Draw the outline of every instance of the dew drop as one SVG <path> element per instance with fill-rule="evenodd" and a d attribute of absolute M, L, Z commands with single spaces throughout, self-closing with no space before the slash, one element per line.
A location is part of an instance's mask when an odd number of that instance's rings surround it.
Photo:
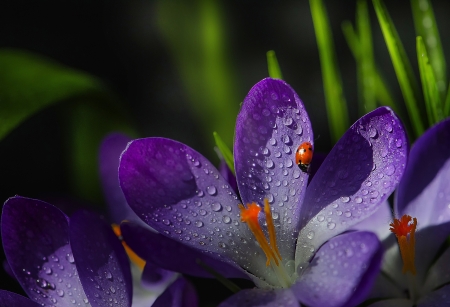
<path fill-rule="evenodd" d="M 353 214 L 349 211 L 347 211 L 343 214 L 347 217 L 351 217 L 352 215 Z"/>
<path fill-rule="evenodd" d="M 275 167 L 274 166 L 274 164 L 272 160 L 271 159 L 267 159 L 266 162 L 266 167 L 271 168 Z"/>
<path fill-rule="evenodd" d="M 319 222 L 323 222 L 325 218 L 323 215 L 319 215 L 318 214 L 317 219 Z"/>
<path fill-rule="evenodd" d="M 231 218 L 229 216 L 225 215 L 222 219 L 225 224 L 229 224 L 231 222 Z"/>
<path fill-rule="evenodd" d="M 327 228 L 331 230 L 335 228 L 336 226 L 336 224 L 332 222 L 331 222 L 327 224 Z"/>
<path fill-rule="evenodd" d="M 200 228 L 201 227 L 203 226 L 203 222 L 201 221 L 196 221 L 195 224 L 195 226 Z"/>
<path fill-rule="evenodd" d="M 350 201 L 350 197 L 346 196 L 342 196 L 344 197 L 341 197 L 341 201 L 344 203 L 348 203 Z"/>
<path fill-rule="evenodd" d="M 369 137 L 374 138 L 377 136 L 377 130 L 375 128 L 371 127 L 370 129 L 369 127 Z"/>
<path fill-rule="evenodd" d="M 393 130 L 392 125 L 390 123 L 386 123 L 385 126 L 385 130 L 389 132 L 390 134 Z"/>
<path fill-rule="evenodd" d="M 222 209 L 222 205 L 220 203 L 216 202 L 217 203 L 213 203 L 211 206 L 212 210 L 216 212 L 220 211 Z"/>
<path fill-rule="evenodd" d="M 63 297 L 64 295 L 64 291 L 61 289 L 57 289 L 56 292 L 58 296 Z"/>
<path fill-rule="evenodd" d="M 111 273 L 112 272 L 106 271 L 104 273 L 106 279 L 111 280 L 113 279 L 113 277 Z"/>
<path fill-rule="evenodd" d="M 216 195 L 217 194 L 217 190 L 215 186 L 208 186 L 207 189 L 207 193 L 212 196 Z"/>
<path fill-rule="evenodd" d="M 402 140 L 400 139 L 396 139 L 396 142 L 395 143 L 398 148 L 402 147 Z"/>
<path fill-rule="evenodd" d="M 362 201 L 362 198 L 358 196 L 359 197 L 355 197 L 355 202 L 359 204 L 362 203 L 363 199 Z"/>
<path fill-rule="evenodd" d="M 275 146 L 277 144 L 277 140 L 276 142 L 275 138 L 271 138 L 269 141 L 269 144 L 273 146 Z"/>
<path fill-rule="evenodd" d="M 314 234 L 316 234 L 312 231 L 310 231 L 309 233 L 308 231 L 307 238 L 311 240 L 312 239 L 314 238 Z"/>
<path fill-rule="evenodd" d="M 219 242 L 218 245 L 220 248 L 226 248 L 226 244 L 222 242 Z"/>
<path fill-rule="evenodd" d="M 387 174 L 389 176 L 393 175 L 395 172 L 395 166 L 391 164 L 389 165 L 385 168 L 385 174 Z"/>

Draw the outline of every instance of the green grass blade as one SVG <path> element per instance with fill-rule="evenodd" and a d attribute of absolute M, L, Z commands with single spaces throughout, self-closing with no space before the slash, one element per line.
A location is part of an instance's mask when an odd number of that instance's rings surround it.
<path fill-rule="evenodd" d="M 418 104 L 419 96 L 420 98 L 417 82 L 414 77 L 412 68 L 394 25 L 382 1 L 380 0 L 373 0 L 374 6 L 386 44 L 395 70 L 406 105 L 409 116 L 415 133 L 415 137 L 419 137 L 424 131 L 424 126 L 420 110 Z"/>
<path fill-rule="evenodd" d="M 267 52 L 266 57 L 267 55 L 267 60 L 269 76 L 272 78 L 277 79 L 283 79 L 282 73 L 280 68 L 279 65 L 278 61 L 276 57 L 275 51 L 271 50 Z"/>
<path fill-rule="evenodd" d="M 432 6 L 430 0 L 411 0 L 411 4 L 413 13 L 416 35 L 423 37 L 424 42 L 429 55 L 429 60 L 433 70 L 441 98 L 444 98 L 446 94 L 447 81 L 446 70 L 446 63 L 440 37 Z"/>
<path fill-rule="evenodd" d="M 331 29 L 329 25 L 325 8 L 323 4 L 322 0 L 310 0 L 310 5 L 315 32 L 319 51 L 322 73 L 327 111 L 330 127 L 330 132 L 333 143 L 337 142 L 349 127 L 349 119 L 347 107 L 343 92 L 341 79 L 339 75 L 334 46 L 331 35 Z"/>
<path fill-rule="evenodd" d="M 444 109 L 444 116 L 446 117 L 450 116 L 450 86 L 449 84 L 447 94 L 445 98 Z"/>
<path fill-rule="evenodd" d="M 219 150 L 222 154 L 225 161 L 232 172 L 234 174 L 235 174 L 234 163 L 234 159 L 232 151 L 231 151 L 221 138 L 217 132 L 213 132 L 213 135 L 217 146 Z"/>
<path fill-rule="evenodd" d="M 358 71 L 361 78 L 358 78 L 359 83 L 360 95 L 362 100 L 360 104 L 360 114 L 361 116 L 375 109 L 376 107 L 376 100 L 375 71 L 375 67 L 373 51 L 372 38 L 368 8 L 366 0 L 358 0 L 357 4 L 356 21 L 357 28 L 360 45 L 359 46 L 360 53 L 359 51 Z"/>
<path fill-rule="evenodd" d="M 434 71 L 430 63 L 426 48 L 422 37 L 418 36 L 416 41 L 417 43 L 417 53 L 419 68 L 424 96 L 425 103 L 430 126 L 444 119 L 440 96 L 435 76 Z"/>

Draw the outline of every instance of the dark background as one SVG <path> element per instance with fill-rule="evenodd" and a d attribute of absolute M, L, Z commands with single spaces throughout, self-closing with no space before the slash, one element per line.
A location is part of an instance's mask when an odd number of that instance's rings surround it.
<path fill-rule="evenodd" d="M 164 136 L 186 143 L 200 152 L 210 153 L 211 139 L 206 140 L 201 126 L 192 113 L 189 99 L 183 88 L 179 73 L 165 40 L 155 22 L 158 15 L 158 1 L 126 1 L 72 0 L 66 1 L 46 0 L 40 1 L 0 1 L 0 47 L 19 48 L 39 53 L 66 65 L 95 75 L 103 81 L 120 97 L 140 136 Z M 315 144 L 316 150 L 325 152 L 332 149 L 325 109 L 319 58 L 308 1 L 221 1 L 223 15 L 227 24 L 228 55 L 235 74 L 237 90 L 242 100 L 250 88 L 267 75 L 266 52 L 272 49 L 276 51 L 285 80 L 295 89 L 306 105 L 316 137 L 321 135 Z M 78 201 L 87 201 L 71 193 L 63 145 L 67 136 L 62 128 L 64 103 L 37 113 L 0 142 L 0 203 L 15 194 L 44 199 L 64 197 Z M 355 1 L 325 1 L 332 28 L 339 66 L 352 122 L 357 121 L 357 90 L 355 62 L 342 35 L 341 24 L 344 20 L 354 21 Z M 417 73 L 414 26 L 409 1 L 385 1 L 412 63 Z M 379 68 L 399 103 L 403 101 L 376 17 L 369 0 L 376 61 Z M 217 282 L 195 280 L 203 306 L 212 306 L 230 294 Z M 448 57 L 450 49 L 448 45 L 450 1 L 434 1 L 433 3 L 445 53 Z M 23 293 L 14 280 L 2 273 L 0 277 L 0 288 Z M 101 200 L 90 204 L 99 210 L 105 207 Z M 207 153 L 207 157 L 217 162 L 217 157 Z"/>

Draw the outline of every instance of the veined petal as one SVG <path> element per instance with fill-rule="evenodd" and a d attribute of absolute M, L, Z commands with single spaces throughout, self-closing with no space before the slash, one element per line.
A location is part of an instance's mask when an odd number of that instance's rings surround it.
<path fill-rule="evenodd" d="M 111 299 L 122 307 L 131 306 L 132 288 L 132 282 L 129 262 L 124 249 L 109 225 L 105 221 L 95 214 L 85 211 L 79 211 L 70 217 L 69 223 L 70 227 L 70 242 L 73 253 L 73 258 L 77 267 L 80 279 L 88 299 L 93 306 L 109 306 L 110 300 Z"/>
<path fill-rule="evenodd" d="M 447 248 L 443 254 L 439 258 L 431 267 L 428 271 L 423 289 L 422 295 L 432 291 L 432 290 L 436 289 L 442 285 L 450 283 L 450 265 L 449 267 L 450 259 L 450 248 Z"/>
<path fill-rule="evenodd" d="M 72 300 L 86 306 L 91 306 L 87 299 L 80 281 L 69 241 L 69 231 L 68 218 L 57 208 L 47 203 L 37 200 L 17 196 L 8 199 L 3 206 L 1 227 L 4 251 L 12 270 L 24 290 L 31 299 L 42 305 L 62 307 L 73 306 Z"/>
<path fill-rule="evenodd" d="M 420 299 L 418 303 L 417 302 L 417 307 L 433 307 L 438 306 L 442 307 L 446 306 L 450 306 L 450 285 L 447 285 L 443 287 L 430 293 L 424 297 Z"/>
<path fill-rule="evenodd" d="M 196 261 L 199 260 L 219 273 L 228 278 L 248 278 L 244 272 L 232 262 L 226 259 L 223 261 L 218 260 L 214 257 L 186 245 L 178 241 L 153 232 L 133 222 L 121 223 L 121 229 L 124 240 L 137 255 L 148 262 L 153 263 L 159 267 L 176 272 L 201 277 L 211 278 L 211 274 L 204 270 Z"/>
<path fill-rule="evenodd" d="M 103 140 L 99 150 L 99 167 L 100 177 L 105 199 L 108 206 L 108 210 L 112 219 L 113 223 L 119 223 L 124 220 L 137 220 L 136 215 L 128 205 L 119 184 L 118 172 L 119 164 L 119 159 L 121 154 L 131 140 L 128 136 L 118 133 L 114 133 L 109 135 Z"/>
<path fill-rule="evenodd" d="M 355 306 L 363 301 L 369 292 L 380 267 L 382 254 L 382 246 L 375 234 L 368 232 L 351 232 L 334 237 L 324 244 L 317 252 L 311 262 L 307 266 L 292 289 L 296 296 L 301 302 L 311 307 L 318 306 L 316 307 L 327 306 L 331 307 L 344 306 Z"/>
<path fill-rule="evenodd" d="M 410 154 L 404 177 L 400 183 L 396 195 L 395 211 L 398 216 L 405 214 L 416 217 L 418 221 L 418 229 L 433 225 L 441 224 L 450 221 L 450 210 L 449 206 L 450 200 L 450 158 L 450 119 L 447 119 L 426 131 L 416 142 L 412 148 Z"/>
<path fill-rule="evenodd" d="M 9 307 L 13 306 L 28 307 L 40 307 L 42 306 L 25 297 L 12 292 L 7 291 L 3 290 L 0 290 L 0 307 Z"/>
<path fill-rule="evenodd" d="M 197 294 L 193 285 L 187 280 L 182 277 L 180 277 L 172 283 L 156 300 L 151 307 L 198 307 L 198 299 Z"/>
<path fill-rule="evenodd" d="M 264 289 L 253 289 L 247 289 L 240 291 L 221 303 L 218 307 L 234 307 L 238 306 L 255 307 L 276 307 L 280 306 L 287 307 L 299 307 L 300 305 L 298 301 L 290 289 L 265 290 Z"/>
<path fill-rule="evenodd" d="M 267 78 L 259 82 L 250 90 L 243 103 L 237 118 L 234 148 L 235 168 L 239 191 L 244 204 L 255 202 L 262 206 L 264 198 L 268 199 L 272 209 L 277 232 L 277 236 L 283 243 L 279 248 L 283 259 L 293 260 L 300 207 L 304 196 L 304 192 L 308 179 L 308 174 L 300 170 L 295 161 L 296 149 L 304 142 L 313 142 L 313 137 L 310 120 L 299 97 L 291 87 L 284 81 Z"/>
<path fill-rule="evenodd" d="M 304 225 L 299 234 L 296 253 L 296 264 L 309 261 L 313 251 L 330 238 L 348 229 L 373 214 L 384 200 L 393 192 L 403 173 L 407 157 L 408 145 L 404 129 L 400 121 L 394 113 L 388 107 L 381 107 L 365 115 L 354 124 L 350 128 L 333 148 L 308 186 L 301 214 L 301 225 Z"/>
<path fill-rule="evenodd" d="M 373 232 L 377 235 L 381 242 L 388 237 L 391 233 L 389 229 L 389 225 L 393 219 L 393 215 L 392 210 L 387 199 L 380 204 L 380 205 L 376 212 L 369 217 L 355 225 L 351 228 L 352 230 L 367 231 Z"/>
<path fill-rule="evenodd" d="M 239 201 L 233 190 L 209 161 L 200 154 L 188 146 L 172 140 L 161 138 L 147 138 L 132 141 L 122 155 L 119 170 L 119 178 L 122 189 L 129 205 L 146 223 L 164 235 L 199 250 L 210 252 L 213 258 L 219 256 L 232 260 L 253 274 L 267 280 L 273 279 L 272 285 L 277 283 L 276 278 L 271 270 L 267 270 L 265 256 L 245 223 L 240 222 L 238 205 Z"/>

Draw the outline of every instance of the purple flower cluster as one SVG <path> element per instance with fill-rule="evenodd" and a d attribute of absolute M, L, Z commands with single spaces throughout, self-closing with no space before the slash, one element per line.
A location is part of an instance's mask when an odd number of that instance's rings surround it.
<path fill-rule="evenodd" d="M 144 138 L 130 142 L 120 158 L 119 180 L 127 202 L 140 219 L 156 230 L 158 234 L 145 230 L 136 223 L 125 223 L 122 228 L 125 241 L 144 259 L 154 261 L 163 268 L 199 275 L 202 267 L 196 267 L 193 260 L 199 257 L 212 268 L 227 277 L 245 277 L 253 281 L 258 288 L 240 291 L 219 306 L 299 306 L 299 302 L 311 306 L 353 306 L 361 302 L 369 291 L 380 266 L 382 250 L 379 240 L 373 233 L 361 231 L 345 232 L 375 213 L 394 190 L 403 174 L 407 158 L 408 144 L 403 127 L 396 115 L 388 108 L 379 108 L 358 120 L 345 134 L 328 155 L 308 185 L 309 174 L 301 170 L 295 163 L 295 154 L 299 145 L 305 142 L 314 143 L 310 121 L 301 101 L 291 87 L 282 81 L 268 78 L 261 81 L 252 88 L 244 101 L 237 119 L 234 149 L 236 179 L 239 191 L 239 196 L 213 165 L 199 153 L 184 144 L 164 138 Z M 260 205 L 262 212 L 249 222 L 244 222 L 239 204 L 247 205 L 253 203 Z M 262 236 L 255 231 L 258 227 L 262 230 Z"/>

